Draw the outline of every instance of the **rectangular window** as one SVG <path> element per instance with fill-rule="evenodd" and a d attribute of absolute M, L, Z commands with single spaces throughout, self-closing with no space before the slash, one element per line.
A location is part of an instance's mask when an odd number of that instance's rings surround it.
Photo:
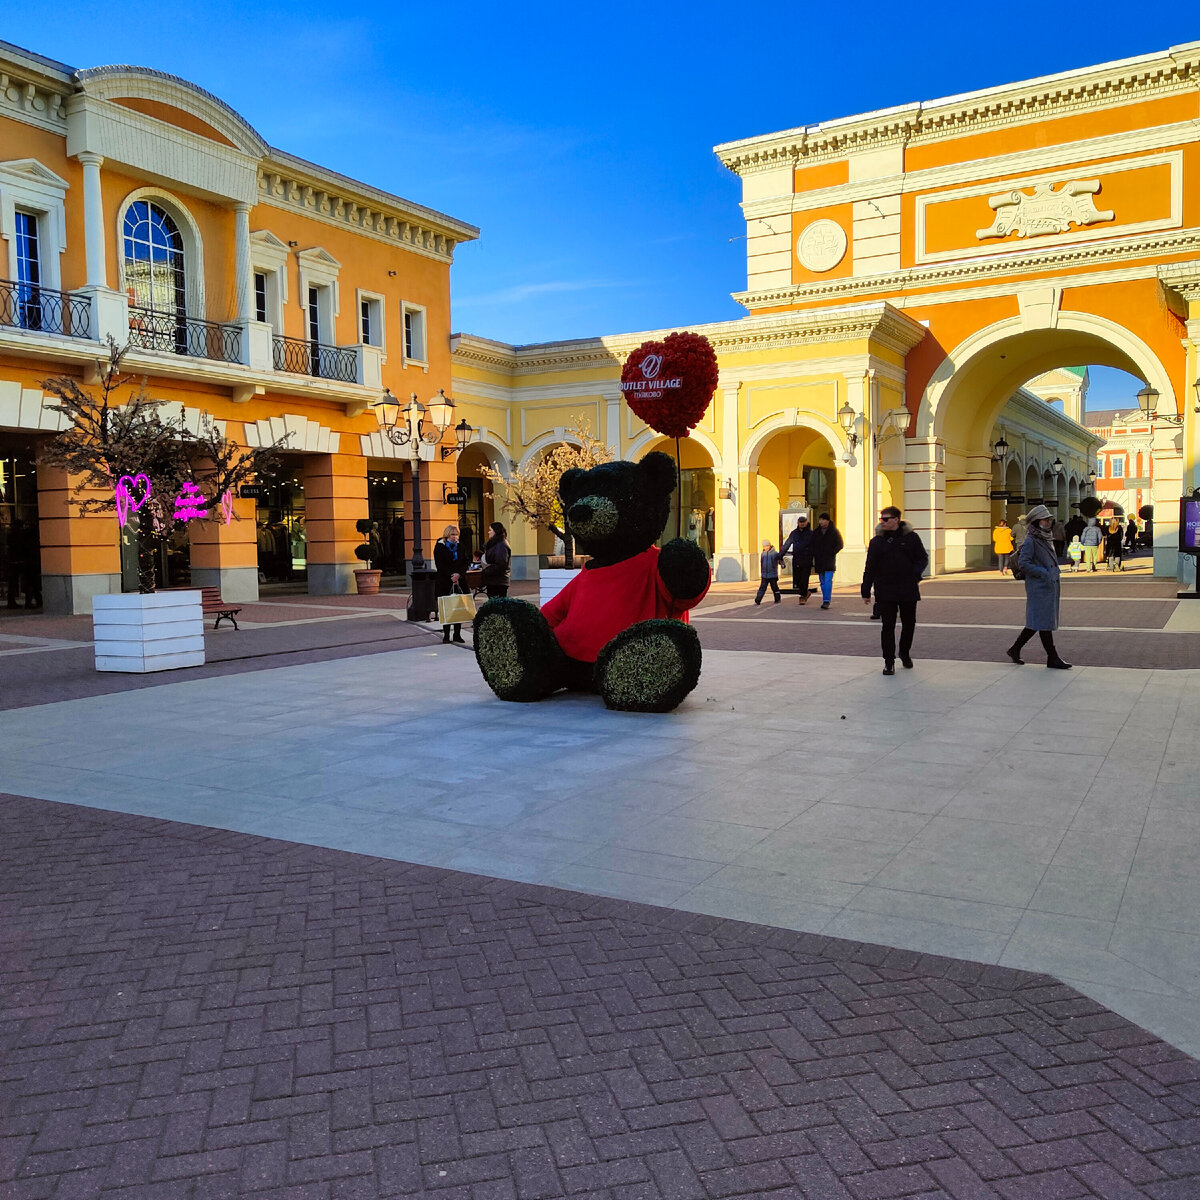
<path fill-rule="evenodd" d="M 16 313 L 18 327 L 39 331 L 42 327 L 42 306 L 39 288 L 41 278 L 37 215 L 17 210 L 15 214 L 16 254 L 17 266 Z"/>
<path fill-rule="evenodd" d="M 1125 461 L 1123 457 L 1116 457 L 1111 460 L 1110 478 L 1123 478 L 1125 474 Z"/>
<path fill-rule="evenodd" d="M 311 286 L 308 290 L 308 326 L 309 340 L 315 344 L 321 341 L 319 289 Z"/>
<path fill-rule="evenodd" d="M 368 345 L 372 344 L 371 302 L 367 300 L 363 300 L 360 307 L 361 315 L 361 342 Z"/>
<path fill-rule="evenodd" d="M 359 290 L 358 294 L 360 317 L 360 342 L 364 344 L 382 348 L 384 344 L 383 311 L 383 298 Z"/>
<path fill-rule="evenodd" d="M 256 321 L 264 323 L 268 322 L 267 279 L 266 272 L 254 272 L 254 291 L 255 317 Z"/>
<path fill-rule="evenodd" d="M 404 356 L 406 361 L 427 362 L 426 343 L 425 314 L 423 309 L 405 306 L 403 314 L 404 320 Z"/>

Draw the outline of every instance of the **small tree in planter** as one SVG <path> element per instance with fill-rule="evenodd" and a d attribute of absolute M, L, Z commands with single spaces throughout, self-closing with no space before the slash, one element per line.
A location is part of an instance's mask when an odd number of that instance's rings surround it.
<path fill-rule="evenodd" d="M 515 470 L 508 480 L 492 467 L 482 467 L 479 472 L 491 481 L 505 485 L 508 494 L 501 507 L 505 514 L 525 521 L 536 529 L 547 529 L 563 542 L 565 566 L 569 570 L 574 568 L 573 540 L 563 514 L 558 492 L 559 482 L 566 471 L 573 468 L 587 469 L 614 459 L 615 455 L 609 446 L 592 436 L 586 422 L 580 421 L 564 435 L 569 440 L 556 446 L 527 468 Z"/>
<path fill-rule="evenodd" d="M 368 518 L 361 518 L 356 521 L 356 529 L 366 540 L 355 549 L 355 556 L 365 564 L 365 569 L 355 569 L 356 591 L 361 595 L 375 594 L 379 591 L 382 569 L 372 569 L 371 564 L 377 553 L 375 548 L 377 527 L 375 522 Z"/>

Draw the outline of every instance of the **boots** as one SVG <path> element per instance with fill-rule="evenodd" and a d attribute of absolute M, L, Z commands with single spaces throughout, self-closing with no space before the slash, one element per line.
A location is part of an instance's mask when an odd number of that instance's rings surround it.
<path fill-rule="evenodd" d="M 1021 647 L 1014 645 L 1008 648 L 1005 652 L 1015 665 L 1024 665 L 1023 659 L 1020 657 Z"/>
<path fill-rule="evenodd" d="M 1051 657 L 1047 659 L 1047 667 L 1053 669 L 1072 669 L 1072 664 L 1066 662 L 1056 653 Z"/>

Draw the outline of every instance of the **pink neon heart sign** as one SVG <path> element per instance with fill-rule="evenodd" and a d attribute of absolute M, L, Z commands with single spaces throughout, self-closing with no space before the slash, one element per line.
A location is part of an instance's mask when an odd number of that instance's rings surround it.
<path fill-rule="evenodd" d="M 144 472 L 132 476 L 127 474 L 120 476 L 114 490 L 114 496 L 119 525 L 124 528 L 130 511 L 136 513 L 147 501 L 151 493 L 151 481 Z M 135 497 L 134 488 L 138 493 Z"/>
<path fill-rule="evenodd" d="M 232 493 L 227 491 L 221 496 L 221 508 L 224 519 L 226 525 L 230 524 L 233 514 L 234 502 Z"/>

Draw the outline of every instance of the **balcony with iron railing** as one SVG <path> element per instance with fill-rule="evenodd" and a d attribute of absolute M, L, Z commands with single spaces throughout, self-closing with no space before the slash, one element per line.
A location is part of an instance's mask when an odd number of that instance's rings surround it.
<path fill-rule="evenodd" d="M 0 325 L 25 331 L 77 338 L 88 338 L 92 337 L 90 303 L 86 298 L 38 285 L 0 279 Z"/>
<path fill-rule="evenodd" d="M 181 313 L 157 310 L 134 305 L 129 305 L 129 342 L 134 347 L 208 359 L 228 363 L 240 363 L 242 359 L 242 330 L 238 325 L 218 323 L 187 316 Z"/>
<path fill-rule="evenodd" d="M 338 347 L 305 340 L 275 335 L 272 340 L 274 370 L 296 373 L 344 383 L 357 383 L 359 378 L 358 357 L 355 347 Z"/>

